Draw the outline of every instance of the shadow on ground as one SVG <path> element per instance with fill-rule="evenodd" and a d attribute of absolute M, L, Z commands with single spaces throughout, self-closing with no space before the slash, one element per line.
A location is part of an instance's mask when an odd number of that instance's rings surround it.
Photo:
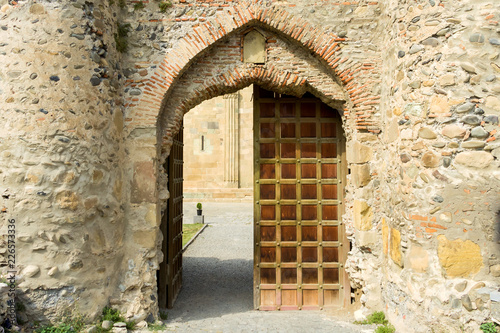
<path fill-rule="evenodd" d="M 253 310 L 253 260 L 236 259 L 222 260 L 211 257 L 183 257 L 183 286 L 173 308 L 168 311 L 168 323 L 180 322 L 219 317 L 224 315 L 245 312 Z"/>

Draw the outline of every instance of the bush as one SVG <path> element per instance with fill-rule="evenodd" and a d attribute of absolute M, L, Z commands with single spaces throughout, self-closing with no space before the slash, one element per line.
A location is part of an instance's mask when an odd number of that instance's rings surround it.
<path fill-rule="evenodd" d="M 172 3 L 169 1 L 163 1 L 158 4 L 160 11 L 160 12 L 164 13 L 166 12 L 168 8 L 172 7 Z"/>
<path fill-rule="evenodd" d="M 481 324 L 480 329 L 485 333 L 497 333 L 496 325 L 492 322 L 487 322 L 489 323 L 485 323 Z"/>

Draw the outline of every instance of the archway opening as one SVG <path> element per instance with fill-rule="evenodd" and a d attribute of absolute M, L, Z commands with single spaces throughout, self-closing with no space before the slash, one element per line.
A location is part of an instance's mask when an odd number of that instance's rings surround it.
<path fill-rule="evenodd" d="M 229 266 L 227 275 L 231 276 L 245 265 L 251 267 L 250 280 L 255 280 L 250 292 L 241 297 L 253 297 L 254 308 L 265 310 L 311 309 L 343 305 L 349 297 L 349 285 L 343 266 L 348 248 L 342 248 L 345 241 L 342 220 L 342 204 L 345 157 L 345 143 L 339 111 L 327 106 L 309 92 L 300 97 L 276 93 L 255 85 L 251 96 L 252 106 L 250 116 L 243 119 L 246 124 L 235 123 L 243 109 L 223 101 L 235 97 L 227 94 L 218 101 L 209 101 L 205 116 L 200 108 L 185 116 L 183 122 L 184 138 L 193 141 L 184 145 L 184 156 L 189 156 L 196 165 L 185 165 L 184 174 L 196 175 L 188 186 L 184 182 L 183 193 L 188 195 L 189 204 L 194 207 L 195 202 L 202 201 L 205 207 L 218 206 L 220 218 L 227 218 L 231 213 L 231 203 L 238 197 L 226 189 L 235 189 L 230 184 L 235 182 L 252 184 L 253 217 L 250 230 L 232 239 L 230 229 L 224 231 L 227 237 L 226 242 L 235 242 L 235 252 L 249 250 L 243 244 L 251 244 L 253 255 L 249 258 L 240 257 Z M 202 266 L 207 277 L 202 279 L 201 293 L 187 292 L 190 296 L 216 299 L 221 295 L 207 293 L 213 286 L 213 273 L 221 269 L 221 258 L 195 255 L 181 260 L 184 272 L 190 264 L 194 272 Z M 234 132 L 235 128 L 245 127 L 252 137 L 244 146 L 237 149 L 226 141 L 242 137 L 241 133 L 227 134 L 226 127 Z M 241 175 L 233 165 L 241 160 L 240 151 L 244 154 L 245 166 L 253 175 Z M 227 224 L 217 222 L 214 216 L 205 216 L 208 222 L 215 222 L 214 228 L 228 228 Z M 250 223 L 236 213 L 234 224 L 242 226 Z M 214 232 L 214 248 L 226 247 Z M 219 172 L 209 177 L 202 177 L 209 168 Z M 236 294 L 247 287 L 232 283 Z M 169 182 L 178 179 L 174 174 L 169 174 Z M 179 197 L 171 193 L 170 202 Z M 238 304 L 252 304 L 244 300 Z M 164 253 L 167 260 L 173 256 Z M 226 283 L 219 277 L 217 283 Z M 189 220 L 194 216 L 183 216 Z M 229 116 L 226 107 L 231 108 Z M 216 122 L 224 117 L 224 122 Z M 164 226 L 161 230 L 171 230 Z M 207 185 L 210 178 L 213 184 Z M 189 303 L 193 300 L 180 300 Z M 210 128 L 212 136 L 207 135 Z M 243 280 L 249 282 L 247 275 Z M 249 133 L 242 133 L 245 138 Z M 167 235 L 165 239 L 173 239 Z"/>

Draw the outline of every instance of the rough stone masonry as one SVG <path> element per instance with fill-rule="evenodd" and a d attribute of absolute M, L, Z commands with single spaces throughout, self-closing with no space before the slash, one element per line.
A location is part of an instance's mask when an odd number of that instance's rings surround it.
<path fill-rule="evenodd" d="M 0 245 L 0 265 L 7 265 L 7 220 L 17 219 L 18 300 L 24 304 L 31 320 L 56 320 L 67 308 L 95 318 L 106 304 L 119 308 L 129 319 L 140 320 L 158 317 L 156 271 L 163 257 L 159 247 L 162 237 L 158 227 L 167 197 L 167 175 L 162 167 L 184 113 L 208 98 L 234 92 L 254 83 L 273 91 L 300 96 L 308 91 L 342 112 L 350 173 L 345 198 L 346 213 L 343 218 L 353 245 L 346 263 L 352 288 L 362 294 L 358 302 L 365 313 L 383 309 L 400 331 L 476 330 L 483 321 L 500 320 L 500 220 L 500 122 L 500 3 L 495 0 L 367 0 L 347 1 L 325 0 L 175 0 L 171 1 L 87 0 L 0 0 Z M 242 39 L 249 31 L 258 30 L 265 38 L 265 63 L 249 63 L 242 60 Z"/>

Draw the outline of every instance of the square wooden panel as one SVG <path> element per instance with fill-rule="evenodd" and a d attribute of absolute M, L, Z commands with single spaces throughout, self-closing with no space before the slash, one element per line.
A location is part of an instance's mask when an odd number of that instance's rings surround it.
<path fill-rule="evenodd" d="M 306 306 L 311 306 L 318 305 L 318 290 L 303 290 L 303 305 Z"/>
<path fill-rule="evenodd" d="M 276 210 L 274 205 L 262 205 L 261 208 L 261 220 L 276 220 Z"/>
<path fill-rule="evenodd" d="M 275 138 L 275 133 L 276 135 L 275 128 L 275 123 L 261 123 L 260 126 L 260 138 Z"/>
<path fill-rule="evenodd" d="M 338 226 L 323 226 L 322 229 L 322 235 L 323 241 L 338 241 L 339 239 L 338 230 Z"/>
<path fill-rule="evenodd" d="M 281 199 L 288 200 L 295 200 L 297 196 L 296 193 L 296 185 L 294 184 L 281 184 Z"/>
<path fill-rule="evenodd" d="M 340 306 L 340 295 L 339 290 L 324 290 L 324 306 Z"/>
<path fill-rule="evenodd" d="M 317 262 L 318 260 L 318 254 L 317 247 L 302 247 L 302 262 Z"/>
<path fill-rule="evenodd" d="M 275 143 L 261 143 L 260 146 L 260 158 L 275 158 L 276 156 L 275 147 Z"/>
<path fill-rule="evenodd" d="M 305 284 L 318 284 L 318 269 L 316 268 L 302 268 L 302 283 Z"/>
<path fill-rule="evenodd" d="M 260 273 L 261 283 L 264 284 L 275 284 L 276 282 L 276 269 L 272 268 L 262 268 L 260 269 Z"/>
<path fill-rule="evenodd" d="M 301 157 L 304 158 L 316 158 L 316 152 L 317 148 L 316 143 L 305 143 L 301 144 Z"/>
<path fill-rule="evenodd" d="M 307 221 L 317 220 L 317 206 L 315 205 L 302 205 L 302 220 Z"/>
<path fill-rule="evenodd" d="M 272 306 L 276 305 L 276 291 L 274 290 L 262 290 L 260 291 L 261 295 L 261 305 L 266 306 Z"/>
<path fill-rule="evenodd" d="M 272 263 L 276 262 L 276 248 L 274 247 L 261 247 L 261 254 L 260 261 L 263 262 L 268 262 Z"/>
<path fill-rule="evenodd" d="M 302 179 L 315 179 L 317 176 L 317 168 L 315 163 L 302 163 L 301 166 L 301 175 Z"/>
<path fill-rule="evenodd" d="M 297 284 L 297 269 L 295 268 L 282 268 L 281 271 L 281 284 Z"/>
<path fill-rule="evenodd" d="M 260 103 L 260 117 L 263 118 L 271 118 L 275 117 L 275 104 L 274 102 L 272 103 Z"/>
<path fill-rule="evenodd" d="M 298 305 L 297 300 L 297 290 L 283 290 L 281 291 L 282 295 L 281 295 L 282 300 L 281 304 L 287 306 Z"/>
<path fill-rule="evenodd" d="M 295 179 L 296 177 L 296 165 L 294 164 L 285 163 L 281 164 L 281 178 L 284 179 Z"/>
<path fill-rule="evenodd" d="M 335 205 L 323 205 L 322 208 L 322 214 L 323 220 L 337 220 L 338 218 L 338 207 Z"/>
<path fill-rule="evenodd" d="M 281 258 L 282 262 L 286 263 L 287 262 L 297 262 L 297 248 L 295 247 L 281 247 Z"/>
<path fill-rule="evenodd" d="M 317 185 L 315 184 L 302 184 L 301 187 L 302 195 L 302 199 L 305 200 L 313 199 L 317 199 Z"/>
<path fill-rule="evenodd" d="M 261 241 L 276 241 L 276 227 L 272 226 L 261 226 L 260 231 L 261 237 Z"/>
<path fill-rule="evenodd" d="M 281 241 L 296 241 L 297 239 L 297 228 L 294 226 L 281 226 Z"/>
<path fill-rule="evenodd" d="M 336 138 L 336 128 L 337 124 L 335 123 L 322 123 L 321 126 L 321 137 L 324 138 Z"/>
<path fill-rule="evenodd" d="M 324 268 L 323 271 L 323 282 L 326 284 L 338 284 L 339 282 L 339 269 L 337 268 Z"/>
<path fill-rule="evenodd" d="M 260 187 L 260 196 L 262 200 L 274 200 L 276 197 L 276 186 L 273 184 L 261 184 Z"/>
<path fill-rule="evenodd" d="M 338 197 L 337 185 L 335 184 L 323 184 L 322 186 L 321 184 L 322 192 L 322 197 L 323 199 L 332 200 L 336 200 Z"/>
<path fill-rule="evenodd" d="M 301 103 L 300 106 L 301 109 L 300 116 L 306 118 L 312 118 L 316 117 L 316 103 Z"/>
<path fill-rule="evenodd" d="M 300 124 L 301 132 L 300 134 L 302 138 L 316 138 L 316 123 L 302 123 Z"/>
<path fill-rule="evenodd" d="M 334 262 L 334 263 L 338 262 L 339 257 L 338 254 L 338 248 L 336 247 L 323 247 L 323 262 Z"/>
<path fill-rule="evenodd" d="M 337 164 L 329 163 L 322 163 L 321 168 L 321 174 L 322 172 L 321 178 L 324 179 L 336 179 L 337 177 Z"/>
<path fill-rule="evenodd" d="M 296 130 L 295 132 L 296 127 L 295 123 L 281 123 L 281 138 L 295 138 L 296 136 Z"/>
<path fill-rule="evenodd" d="M 281 143 L 281 158 L 295 158 L 296 156 L 296 144 L 294 143 Z"/>
<path fill-rule="evenodd" d="M 280 117 L 283 118 L 291 118 L 295 117 L 295 103 L 280 103 Z"/>
<path fill-rule="evenodd" d="M 282 205 L 281 208 L 281 220 L 296 220 L 296 206 L 294 205 Z"/>
<path fill-rule="evenodd" d="M 338 111 L 324 104 L 321 104 L 320 109 L 320 114 L 321 118 L 339 118 L 339 116 L 340 116 Z"/>
<path fill-rule="evenodd" d="M 273 164 L 260 164 L 260 179 L 275 179 L 276 177 L 275 166 L 274 162 Z"/>
<path fill-rule="evenodd" d="M 318 240 L 317 233 L 317 227 L 315 226 L 302 226 L 301 230 L 302 232 L 302 241 L 316 241 Z"/>
<path fill-rule="evenodd" d="M 324 158 L 336 158 L 337 156 L 337 145 L 334 143 L 322 143 L 321 146 L 321 157 Z"/>

